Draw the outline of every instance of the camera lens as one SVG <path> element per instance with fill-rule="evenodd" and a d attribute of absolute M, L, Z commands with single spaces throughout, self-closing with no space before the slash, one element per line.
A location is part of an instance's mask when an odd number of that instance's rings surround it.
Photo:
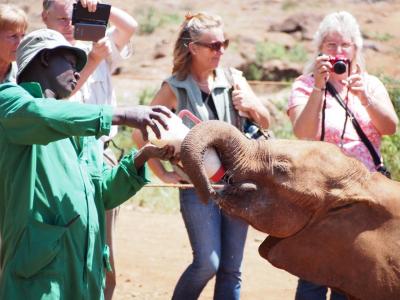
<path fill-rule="evenodd" d="M 338 60 L 335 64 L 334 62 L 333 69 L 333 71 L 337 74 L 341 74 L 345 73 L 347 68 L 347 64 L 342 60 Z"/>

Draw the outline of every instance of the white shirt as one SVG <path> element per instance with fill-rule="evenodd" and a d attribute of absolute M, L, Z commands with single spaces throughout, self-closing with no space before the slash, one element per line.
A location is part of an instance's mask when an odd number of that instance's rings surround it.
<path fill-rule="evenodd" d="M 127 59 L 131 54 L 129 42 L 120 52 L 112 38 L 112 34 L 116 27 L 112 27 L 106 31 L 106 36 L 109 37 L 111 44 L 111 54 L 106 59 L 102 60 L 93 73 L 89 76 L 87 80 L 82 86 L 80 90 L 70 97 L 70 101 L 77 101 L 90 104 L 102 104 L 111 105 L 115 107 L 117 106 L 116 96 L 112 84 L 112 80 L 111 78 L 112 74 L 119 65 L 123 59 Z M 101 138 L 103 142 L 112 139 L 118 133 L 118 127 L 114 125 L 111 129 L 109 136 Z M 92 44 L 79 41 L 76 46 L 84 50 L 88 53 L 92 50 Z"/>

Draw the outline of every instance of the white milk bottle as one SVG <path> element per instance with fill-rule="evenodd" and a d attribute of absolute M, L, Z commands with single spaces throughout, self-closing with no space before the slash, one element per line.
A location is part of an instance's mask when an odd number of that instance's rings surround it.
<path fill-rule="evenodd" d="M 156 121 L 158 127 L 160 131 L 161 137 L 160 139 L 157 138 L 151 128 L 147 127 L 148 137 L 149 141 L 153 144 L 159 147 L 162 147 L 166 145 L 170 145 L 174 146 L 175 155 L 180 152 L 181 144 L 186 135 L 189 131 L 189 128 L 184 125 L 179 117 L 174 114 L 173 113 L 171 118 L 167 118 L 167 122 L 169 129 L 167 130 Z"/>
<path fill-rule="evenodd" d="M 151 128 L 147 128 L 148 134 L 148 138 L 151 143 L 159 147 L 162 147 L 166 145 L 170 145 L 174 146 L 175 154 L 179 153 L 181 148 L 181 144 L 186 135 L 190 129 L 182 123 L 182 119 L 174 114 L 172 114 L 172 117 L 167 119 L 169 129 L 166 130 L 156 121 L 158 128 L 160 129 L 161 137 L 160 139 L 157 138 Z M 205 154 L 204 160 L 204 164 L 206 171 L 207 176 L 209 177 L 211 181 L 216 182 L 220 181 L 224 175 L 225 172 L 222 166 L 219 158 L 214 148 L 208 148 Z M 193 123 L 197 123 L 201 122 L 197 117 L 187 110 L 182 110 L 178 116 L 184 116 L 190 118 Z"/>
<path fill-rule="evenodd" d="M 208 148 L 205 154 L 204 160 L 204 164 L 207 176 L 212 182 L 216 182 L 220 181 L 223 177 L 225 173 L 225 171 L 222 165 L 217 153 L 214 148 Z"/>

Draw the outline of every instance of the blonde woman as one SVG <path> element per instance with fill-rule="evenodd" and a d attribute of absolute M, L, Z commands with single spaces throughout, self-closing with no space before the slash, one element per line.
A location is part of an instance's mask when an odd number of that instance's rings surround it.
<path fill-rule="evenodd" d="M 15 82 L 16 72 L 17 70 L 15 62 L 16 56 L 16 50 L 21 40 L 24 36 L 28 26 L 26 13 L 16 6 L 9 4 L 0 4 L 0 79 L 0 83 L 9 82 Z"/>
<path fill-rule="evenodd" d="M 240 72 L 234 69 L 225 70 L 219 67 L 220 61 L 229 44 L 224 35 L 222 22 L 220 17 L 205 13 L 187 14 L 175 43 L 172 76 L 166 79 L 150 105 L 163 105 L 176 112 L 187 108 L 202 121 L 216 119 L 235 124 L 235 116 L 240 111 L 264 128 L 268 127 L 270 119 L 269 113 L 252 91 L 246 80 L 242 77 Z M 241 284 L 241 265 L 248 226 L 239 220 L 227 216 L 212 200 L 205 204 L 200 201 L 193 189 L 180 190 L 180 199 L 181 211 L 189 237 L 193 254 L 193 261 L 182 274 L 174 290 L 173 299 L 178 300 L 197 299 L 209 280 L 216 275 L 216 282 L 214 292 L 214 299 L 239 299 Z M 159 178 L 168 183 L 177 183 L 183 179 L 175 172 L 167 171 L 159 161 L 154 160 L 149 162 L 152 169 Z M 134 139 L 142 146 L 144 144 L 139 132 L 134 132 Z M 235 85 L 229 77 L 237 78 Z M 236 86 L 232 92 L 232 84 Z"/>

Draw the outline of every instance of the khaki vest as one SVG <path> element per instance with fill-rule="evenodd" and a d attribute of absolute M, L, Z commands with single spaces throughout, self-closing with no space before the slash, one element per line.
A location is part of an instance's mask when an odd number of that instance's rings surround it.
<path fill-rule="evenodd" d="M 193 113 L 197 117 L 201 120 L 204 121 L 208 120 L 208 111 L 206 106 L 202 99 L 201 92 L 196 82 L 190 74 L 189 74 L 186 79 L 182 81 L 177 79 L 174 75 L 166 79 L 165 82 L 169 84 L 177 98 L 177 112 L 186 109 Z M 214 85 L 211 92 L 219 120 L 227 122 L 236 126 L 237 122 L 237 113 L 233 106 L 231 99 L 231 90 L 232 86 L 227 77 L 223 69 L 219 68 L 215 69 L 215 76 L 216 74 Z M 232 72 L 239 72 L 239 71 L 232 69 Z"/>

